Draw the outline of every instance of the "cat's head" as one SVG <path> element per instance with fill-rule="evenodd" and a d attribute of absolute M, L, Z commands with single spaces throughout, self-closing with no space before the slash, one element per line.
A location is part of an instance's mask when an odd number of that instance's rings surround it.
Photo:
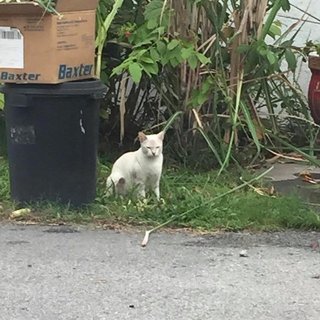
<path fill-rule="evenodd" d="M 157 134 L 147 135 L 142 132 L 139 132 L 138 135 L 141 146 L 142 152 L 148 157 L 152 158 L 157 157 L 161 154 L 162 154 L 163 141 L 164 137 L 164 131 L 161 131 L 161 132 Z"/>

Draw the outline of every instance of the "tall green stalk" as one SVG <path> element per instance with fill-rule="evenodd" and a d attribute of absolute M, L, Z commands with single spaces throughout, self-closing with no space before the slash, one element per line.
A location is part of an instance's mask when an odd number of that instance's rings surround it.
<path fill-rule="evenodd" d="M 232 150 L 235 136 L 235 132 L 239 115 L 240 105 L 242 92 L 243 76 L 243 71 L 239 76 L 239 80 L 237 84 L 237 91 L 236 96 L 235 109 L 233 115 L 232 123 L 232 127 L 229 144 L 228 143 L 228 148 L 226 156 L 222 165 L 219 170 L 218 175 L 220 175 L 225 169 L 228 165 L 231 157 L 232 157 Z"/>
<path fill-rule="evenodd" d="M 2 110 L 4 106 L 4 96 L 1 92 L 0 94 L 0 110 Z"/>
<path fill-rule="evenodd" d="M 273 107 L 270 94 L 268 83 L 266 79 L 262 79 L 262 87 L 265 93 L 266 105 L 269 115 L 272 125 L 273 132 L 276 134 L 278 133 L 278 128 L 276 118 Z"/>
<path fill-rule="evenodd" d="M 101 12 L 100 8 L 97 9 L 97 21 L 98 27 L 97 26 L 96 46 L 97 50 L 96 65 L 95 75 L 99 78 L 101 73 L 102 57 L 102 53 L 107 37 L 110 26 L 117 12 L 122 6 L 124 0 L 115 0 L 111 11 L 103 21 L 104 14 L 105 13 Z"/>
<path fill-rule="evenodd" d="M 283 4 L 283 1 L 285 0 L 275 0 L 275 1 L 263 27 L 262 30 L 259 40 L 264 40 L 268 33 L 271 27 L 275 20 L 277 15 Z"/>

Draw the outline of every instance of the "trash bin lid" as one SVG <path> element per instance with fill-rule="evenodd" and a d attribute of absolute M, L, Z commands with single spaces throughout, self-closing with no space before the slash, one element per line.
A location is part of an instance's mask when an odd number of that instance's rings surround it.
<path fill-rule="evenodd" d="M 21 84 L 7 83 L 1 86 L 0 87 L 0 92 L 7 94 L 16 94 L 37 96 L 39 95 L 62 96 L 91 96 L 98 99 L 103 97 L 105 95 L 107 88 L 101 81 L 102 80 L 92 78 L 91 79 L 76 81 L 67 82 L 59 84 Z"/>

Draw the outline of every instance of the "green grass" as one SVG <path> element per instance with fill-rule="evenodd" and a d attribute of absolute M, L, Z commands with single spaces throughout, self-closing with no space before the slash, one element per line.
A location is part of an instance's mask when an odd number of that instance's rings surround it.
<path fill-rule="evenodd" d="M 233 188 L 241 182 L 238 175 L 230 173 L 222 177 L 216 182 L 216 172 L 204 173 L 194 173 L 190 171 L 169 169 L 164 170 L 163 178 L 161 184 L 163 202 L 159 203 L 152 197 L 142 201 L 127 198 L 121 199 L 113 197 L 109 198 L 105 197 L 105 181 L 109 172 L 109 166 L 100 165 L 96 201 L 88 207 L 76 210 L 66 206 L 53 203 L 40 203 L 31 205 L 32 213 L 18 218 L 18 219 L 43 223 L 89 223 L 113 225 L 155 226 L 168 220 L 174 215 L 181 213 L 189 209 L 203 204 L 212 198 Z M 289 228 L 300 229 L 320 229 L 320 216 L 305 205 L 296 197 L 281 197 L 261 196 L 248 187 L 227 196 L 211 204 L 202 206 L 183 218 L 172 223 L 170 227 L 189 228 L 206 231 L 223 230 L 233 231 L 246 230 L 266 230 L 271 231 Z M 15 204 L 10 202 L 9 195 L 8 168 L 5 160 L 0 159 L 0 205 L 2 202 L 3 211 L 0 215 L 1 219 L 8 219 Z"/>
<path fill-rule="evenodd" d="M 8 167 L 7 160 L 6 162 L 0 154 L 0 203 L 3 202 L 8 202 L 10 198 L 9 189 L 9 178 Z"/>

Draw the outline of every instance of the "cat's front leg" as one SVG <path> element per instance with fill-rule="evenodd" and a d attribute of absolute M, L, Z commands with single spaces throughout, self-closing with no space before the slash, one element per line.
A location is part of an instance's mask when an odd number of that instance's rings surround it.
<path fill-rule="evenodd" d="M 139 182 L 138 184 L 137 182 L 137 195 L 139 199 L 142 199 L 146 197 L 146 193 L 144 184 L 143 182 Z"/>
<path fill-rule="evenodd" d="M 153 189 L 154 192 L 158 201 L 160 200 L 160 190 L 159 183 L 157 183 Z"/>
<path fill-rule="evenodd" d="M 146 193 L 144 188 L 142 187 L 138 189 L 138 198 L 143 199 L 146 197 Z"/>

